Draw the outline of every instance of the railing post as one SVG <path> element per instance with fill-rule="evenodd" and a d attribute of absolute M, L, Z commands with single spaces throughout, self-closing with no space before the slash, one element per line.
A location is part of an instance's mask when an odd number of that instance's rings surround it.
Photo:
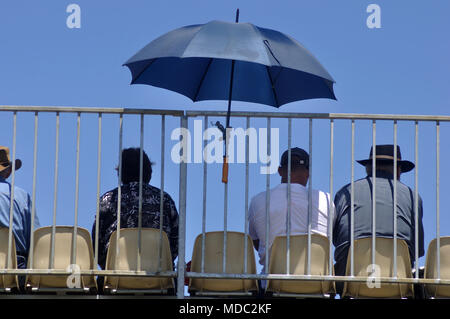
<path fill-rule="evenodd" d="M 164 190 L 165 168 L 165 115 L 162 115 L 161 120 L 161 156 L 160 163 L 161 171 L 160 189 L 160 229 L 159 240 L 160 242 L 158 256 L 158 271 L 161 271 L 162 263 L 162 235 L 163 231 L 164 211 Z"/>
<path fill-rule="evenodd" d="M 437 241 L 436 245 L 437 249 L 436 255 L 437 259 L 436 261 L 437 267 L 437 276 L 439 280 L 441 278 L 440 271 L 441 268 L 440 263 L 440 124 L 438 120 L 436 123 L 436 235 Z"/>
<path fill-rule="evenodd" d="M 99 221 L 100 199 L 100 188 L 101 166 L 101 148 L 102 136 L 102 113 L 98 113 L 98 126 L 97 159 L 97 194 L 96 213 L 95 232 L 95 236 L 94 240 L 95 240 L 94 262 L 94 266 L 98 265 L 98 254 L 99 232 Z"/>
<path fill-rule="evenodd" d="M 355 135 L 355 122 L 356 121 L 352 120 L 351 125 L 351 206 L 350 211 L 351 209 L 350 228 L 350 276 L 353 277 L 354 275 L 354 167 Z"/>
<path fill-rule="evenodd" d="M 38 138 L 38 112 L 35 112 L 34 138 L 33 173 L 32 201 L 32 206 L 31 210 L 32 216 L 31 215 L 30 236 L 30 245 L 29 256 L 28 261 L 29 259 L 30 268 L 34 267 L 33 266 L 34 242 L 34 230 L 36 214 L 36 182 L 37 160 Z"/>
<path fill-rule="evenodd" d="M 328 224 L 329 246 L 329 275 L 333 274 L 333 258 L 332 249 L 333 245 L 332 243 L 333 233 L 334 209 L 333 197 L 334 189 L 333 191 L 334 177 L 333 165 L 334 161 L 334 121 L 332 118 L 330 121 L 330 175 L 329 186 L 330 192 L 329 207 Z"/>
<path fill-rule="evenodd" d="M 286 274 L 290 274 L 290 251 L 291 221 L 291 172 L 292 158 L 291 160 L 292 152 L 291 148 L 292 140 L 292 120 L 290 117 L 288 120 L 288 169 L 287 192 L 287 215 L 286 228 L 287 226 L 286 232 L 287 236 L 286 247 Z"/>
<path fill-rule="evenodd" d="M 9 221 L 8 244 L 8 248 L 7 255 L 6 268 L 11 268 L 11 263 L 12 249 L 16 249 L 16 247 L 12 247 L 13 226 L 14 214 L 14 199 L 15 179 L 15 175 L 16 167 L 15 163 L 16 157 L 16 144 L 17 112 L 15 111 L 13 115 L 13 134 L 12 157 L 12 170 L 11 177 L 10 200 L 10 210 Z"/>
<path fill-rule="evenodd" d="M 201 272 L 204 273 L 205 255 L 206 228 L 206 222 L 207 204 L 206 206 L 207 200 L 207 162 L 206 157 L 203 161 L 203 195 L 202 218 L 202 232 L 201 261 Z M 204 116 L 204 129 L 206 130 L 208 126 L 208 116 Z M 207 144 L 207 140 L 205 139 L 203 144 L 203 148 L 205 149 Z"/>
<path fill-rule="evenodd" d="M 397 277 L 397 227 L 398 229 L 397 220 L 397 215 L 398 217 L 397 208 L 397 182 L 398 184 L 397 177 L 398 173 L 397 164 L 398 158 L 397 160 L 398 155 L 397 146 L 397 121 L 394 121 L 394 160 L 393 177 L 394 181 L 393 192 L 394 192 L 393 199 L 393 213 L 394 217 L 393 222 L 394 241 L 393 254 L 394 277 Z"/>
<path fill-rule="evenodd" d="M 185 252 L 186 230 L 186 209 L 187 165 L 188 158 L 187 157 L 187 142 L 186 137 L 183 137 L 182 145 L 183 145 L 183 157 L 180 163 L 180 173 L 179 196 L 179 235 L 178 256 L 177 279 L 177 299 L 184 299 L 185 264 Z M 186 115 L 184 115 L 180 118 L 181 126 L 183 129 L 187 130 L 188 126 L 188 119 Z"/>

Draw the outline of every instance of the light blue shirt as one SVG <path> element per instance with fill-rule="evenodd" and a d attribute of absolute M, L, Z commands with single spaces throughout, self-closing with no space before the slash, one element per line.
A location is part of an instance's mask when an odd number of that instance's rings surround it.
<path fill-rule="evenodd" d="M 26 258 L 27 258 L 30 245 L 31 215 L 31 199 L 28 193 L 24 190 L 16 186 L 14 188 L 14 200 L 13 207 L 14 211 L 13 216 L 13 231 L 15 238 L 17 254 Z M 11 185 L 2 177 L 0 177 L 0 227 L 9 227 L 10 203 Z M 39 221 L 36 214 L 34 222 L 35 229 L 39 227 Z M 22 264 L 20 259 L 18 256 L 19 264 Z"/>

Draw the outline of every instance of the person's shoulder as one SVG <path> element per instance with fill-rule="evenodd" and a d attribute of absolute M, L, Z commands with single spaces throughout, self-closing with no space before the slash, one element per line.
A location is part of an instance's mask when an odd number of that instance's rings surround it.
<path fill-rule="evenodd" d="M 14 196 L 17 198 L 21 198 L 26 199 L 31 196 L 30 195 L 27 191 L 19 186 L 15 185 L 14 188 Z"/>
<path fill-rule="evenodd" d="M 341 195 L 349 190 L 351 186 L 351 183 L 347 183 L 347 184 L 343 186 L 339 189 L 338 190 L 336 193 L 336 196 Z"/>
<path fill-rule="evenodd" d="M 414 197 L 415 191 L 414 189 L 405 184 L 400 181 L 398 181 L 398 190 L 396 191 L 410 195 L 412 197 Z M 420 201 L 422 201 L 420 194 L 418 194 L 419 200 Z"/>
<path fill-rule="evenodd" d="M 266 191 L 262 191 L 258 193 L 252 197 L 250 202 L 254 204 L 255 203 L 257 203 L 263 200 L 265 201 L 266 195 Z"/>
<path fill-rule="evenodd" d="M 147 192 L 151 193 L 159 197 L 161 196 L 161 189 L 155 186 L 149 184 L 145 184 L 145 186 L 144 186 Z M 163 191 L 163 200 L 165 201 L 169 201 L 174 202 L 173 199 L 169 193 L 165 191 Z"/>
<path fill-rule="evenodd" d="M 115 196 L 116 193 L 117 195 L 118 189 L 119 188 L 115 188 L 113 189 L 112 189 L 106 192 L 102 195 L 100 197 L 100 201 L 102 201 L 109 200 Z"/>
<path fill-rule="evenodd" d="M 348 196 L 349 192 L 350 193 L 352 185 L 352 183 L 350 182 L 343 186 L 336 192 L 335 197 L 337 199 L 344 196 Z M 368 185 L 368 181 L 366 177 L 354 181 L 353 184 L 353 186 L 355 191 L 359 189 L 365 185 Z"/>

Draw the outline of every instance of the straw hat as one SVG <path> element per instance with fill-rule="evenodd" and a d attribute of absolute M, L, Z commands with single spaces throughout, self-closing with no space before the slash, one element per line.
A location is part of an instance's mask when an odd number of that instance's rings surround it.
<path fill-rule="evenodd" d="M 4 146 L 0 146 L 0 172 L 2 172 L 12 166 L 12 161 L 11 163 L 9 152 L 9 148 Z M 15 170 L 19 170 L 22 165 L 22 161 L 20 159 L 16 159 L 15 162 Z"/>

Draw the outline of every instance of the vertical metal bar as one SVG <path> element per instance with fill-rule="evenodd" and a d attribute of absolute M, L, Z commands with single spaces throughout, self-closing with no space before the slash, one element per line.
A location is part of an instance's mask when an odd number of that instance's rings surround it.
<path fill-rule="evenodd" d="M 80 151 L 80 130 L 81 114 L 79 111 L 77 114 L 77 133 L 76 140 L 77 138 L 76 145 L 76 168 L 75 191 L 75 198 L 74 223 L 72 239 L 71 264 L 76 264 L 77 242 L 77 238 L 78 216 L 78 209 L 79 187 L 79 173 Z"/>
<path fill-rule="evenodd" d="M 397 218 L 398 214 L 397 209 L 397 180 L 398 170 L 397 165 L 398 161 L 397 142 L 397 122 L 395 119 L 394 124 L 394 157 L 393 178 L 394 182 L 393 189 L 394 193 L 393 198 L 393 226 L 394 238 L 393 257 L 394 277 L 397 277 Z"/>
<path fill-rule="evenodd" d="M 312 194 L 313 172 L 313 160 L 312 156 L 313 148 L 312 142 L 313 136 L 313 122 L 312 117 L 309 121 L 309 171 L 308 194 L 308 245 L 307 258 L 308 262 L 307 267 L 307 275 L 311 275 L 311 233 L 312 213 Z"/>
<path fill-rule="evenodd" d="M 205 262 L 205 251 L 206 229 L 206 211 L 207 207 L 206 203 L 207 199 L 207 163 L 205 158 L 203 161 L 203 191 L 202 224 L 202 241 L 201 252 L 202 250 L 201 259 L 201 272 L 204 273 L 205 269 L 204 270 Z M 208 125 L 208 116 L 204 116 L 204 126 L 205 130 L 207 129 Z M 203 149 L 205 149 L 207 144 L 207 140 L 205 138 L 203 141 Z"/>
<path fill-rule="evenodd" d="M 269 215 L 270 207 L 270 176 L 268 173 L 266 176 L 266 221 L 265 244 L 265 263 L 264 267 L 266 274 L 269 270 L 269 242 L 270 230 L 269 226 L 270 222 L 270 213 Z M 270 152 L 271 145 L 270 141 L 271 137 L 270 135 L 271 127 L 271 118 L 267 117 L 267 151 L 268 155 L 271 151 Z"/>
<path fill-rule="evenodd" d="M 122 155 L 123 133 L 123 115 L 121 112 L 119 120 L 119 154 L 118 177 L 118 184 L 117 207 L 117 217 L 116 240 L 116 256 L 115 269 L 118 269 L 118 257 L 120 252 L 119 245 L 120 234 L 121 222 L 121 193 L 122 171 Z"/>
<path fill-rule="evenodd" d="M 437 241 L 436 245 L 437 253 L 436 251 L 437 261 L 436 259 L 437 267 L 437 278 L 440 279 L 440 241 L 440 124 L 438 120 L 436 123 L 436 235 Z"/>
<path fill-rule="evenodd" d="M 246 138 L 245 163 L 245 224 L 244 229 L 245 233 L 244 244 L 244 273 L 246 274 L 248 271 L 247 267 L 248 259 L 248 239 L 247 241 L 248 235 L 248 225 L 249 193 L 249 136 L 250 135 L 246 134 Z M 246 116 L 246 132 L 249 133 L 250 122 L 250 118 Z"/>
<path fill-rule="evenodd" d="M 376 198 L 376 121 L 374 120 L 372 124 L 372 151 L 373 149 L 372 158 L 372 183 L 373 187 L 372 198 L 372 268 L 376 263 L 376 259 L 375 261 L 376 253 Z"/>
<path fill-rule="evenodd" d="M 31 215 L 30 236 L 29 261 L 30 268 L 33 268 L 34 241 L 34 228 L 36 212 L 35 201 L 36 203 L 36 186 L 37 160 L 38 138 L 38 112 L 35 112 L 34 136 L 34 140 L 33 171 L 33 175 L 32 198 L 32 206 L 31 210 L 32 216 Z"/>
<path fill-rule="evenodd" d="M 183 139 L 183 155 L 186 159 L 180 163 L 180 173 L 179 196 L 179 243 L 178 247 L 177 288 L 177 298 L 180 299 L 184 298 L 184 291 L 185 269 L 185 251 L 186 229 L 186 198 L 187 176 L 187 163 L 188 159 L 186 154 L 187 150 L 187 145 L 186 136 Z M 187 116 L 182 116 L 180 119 L 182 128 L 187 130 L 188 126 Z"/>
<path fill-rule="evenodd" d="M 139 181 L 138 198 L 139 196 L 138 203 L 138 236 L 137 269 L 139 271 L 141 270 L 142 248 L 142 204 L 143 182 L 143 156 L 144 134 L 144 114 L 140 114 L 140 152 L 139 157 L 140 155 L 139 166 Z"/>
<path fill-rule="evenodd" d="M 59 135 L 60 119 L 60 115 L 58 111 L 56 114 L 56 122 L 55 127 L 56 125 L 55 142 L 55 157 L 54 180 L 54 187 L 53 210 L 52 233 L 51 240 L 51 244 L 50 265 L 50 269 L 54 268 L 55 243 L 56 229 L 56 224 L 57 202 L 58 178 L 59 154 Z"/>
<path fill-rule="evenodd" d="M 292 120 L 290 117 L 288 120 L 288 169 L 287 192 L 287 214 L 286 227 L 287 227 L 286 231 L 287 235 L 286 249 L 286 274 L 290 274 L 290 252 L 291 218 L 291 163 L 292 161 L 291 156 L 292 150 L 291 152 L 292 136 Z"/>
<path fill-rule="evenodd" d="M 353 119 L 351 122 L 351 207 L 350 230 L 350 263 L 351 261 L 350 270 L 350 276 L 354 277 L 354 162 L 355 140 L 355 122 Z"/>
<path fill-rule="evenodd" d="M 164 179 L 165 167 L 164 163 L 165 155 L 164 157 L 165 151 L 165 115 L 162 115 L 161 120 L 161 156 L 160 160 L 161 164 L 161 169 L 160 173 L 161 177 L 160 184 L 160 234 L 160 241 L 158 257 L 159 257 L 158 271 L 161 271 L 162 263 L 162 235 L 163 231 L 164 211 Z"/>
<path fill-rule="evenodd" d="M 418 125 L 418 121 L 415 121 L 415 177 L 415 201 L 414 205 L 415 213 L 415 270 L 416 268 L 415 277 L 419 279 L 419 266 L 418 261 L 419 247 L 418 236 L 419 238 L 418 229 L 418 205 L 419 201 L 418 188 L 418 176 L 419 172 L 418 151 L 418 140 L 419 136 Z"/>
<path fill-rule="evenodd" d="M 98 138 L 97 161 L 97 192 L 96 215 L 95 244 L 94 261 L 94 265 L 98 265 L 98 252 L 99 232 L 99 222 L 100 200 L 100 188 L 101 166 L 101 151 L 102 145 L 101 147 L 102 139 L 102 113 L 98 113 Z"/>
<path fill-rule="evenodd" d="M 12 247 L 13 225 L 14 213 L 14 199 L 15 177 L 15 171 L 16 167 L 15 163 L 16 157 L 16 139 L 17 117 L 17 111 L 14 111 L 13 120 L 13 136 L 12 159 L 12 167 L 11 180 L 10 203 L 9 227 L 8 238 L 8 248 L 6 268 L 10 268 L 12 259 L 12 249 L 16 249 L 16 247 Z"/>
<path fill-rule="evenodd" d="M 334 180 L 333 182 L 334 174 L 333 170 L 334 156 L 334 121 L 332 118 L 330 121 L 330 178 L 329 185 L 330 192 L 328 224 L 329 246 L 329 275 L 333 274 L 333 255 L 332 251 L 333 243 L 332 245 L 333 231 L 334 212 L 333 195 L 333 188 Z"/>

